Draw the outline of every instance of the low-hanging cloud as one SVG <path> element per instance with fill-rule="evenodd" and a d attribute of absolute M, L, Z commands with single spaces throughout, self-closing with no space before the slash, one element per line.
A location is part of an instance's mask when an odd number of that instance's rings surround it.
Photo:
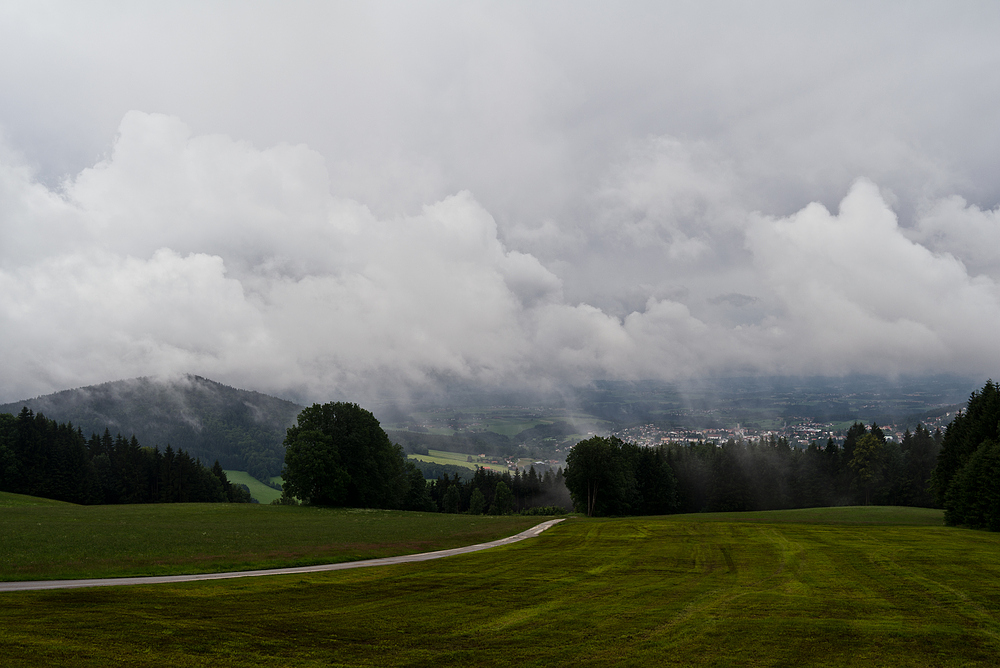
<path fill-rule="evenodd" d="M 852 186 L 835 214 L 814 203 L 787 217 L 754 212 L 748 204 L 745 179 L 702 144 L 654 136 L 609 168 L 589 206 L 590 221 L 572 228 L 502 229 L 470 191 L 458 191 L 409 214 L 377 214 L 361 203 L 332 192 L 325 158 L 307 146 L 282 144 L 263 149 L 224 135 L 194 135 L 181 119 L 130 111 L 107 158 L 51 188 L 10 157 L 0 160 L 0 324 L 7 356 L 0 381 L 9 400 L 63 388 L 140 375 L 190 373 L 305 400 L 407 398 L 448 380 L 539 389 L 585 383 L 597 378 L 677 378 L 713 373 L 967 372 L 1000 367 L 994 339 L 1000 320 L 996 258 L 981 246 L 997 236 L 997 217 L 954 198 L 930 201 L 913 229 L 903 229 L 876 185 L 862 178 Z"/>

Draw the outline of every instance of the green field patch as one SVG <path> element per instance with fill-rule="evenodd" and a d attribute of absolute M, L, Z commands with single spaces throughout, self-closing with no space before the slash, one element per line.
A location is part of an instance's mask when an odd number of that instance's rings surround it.
<path fill-rule="evenodd" d="M 491 420 L 487 422 L 485 428 L 490 431 L 512 438 L 521 432 L 541 424 L 549 423 L 546 421 L 534 419 L 532 420 L 525 420 Z"/>
<path fill-rule="evenodd" d="M 921 511 L 910 509 L 879 524 L 874 514 L 850 524 L 791 521 L 786 514 L 771 522 L 688 516 L 605 519 L 573 518 L 528 541 L 481 552 L 429 562 L 331 573 L 141 587 L 10 593 L 0 596 L 0 640 L 6 665 L 113 665 L 242 666 L 410 665 L 477 666 L 651 666 L 993 666 L 1000 651 L 1000 535 L 940 526 L 922 526 Z"/>
<path fill-rule="evenodd" d="M 251 497 L 255 499 L 262 504 L 268 504 L 272 501 L 279 498 L 282 494 L 281 490 L 276 490 L 255 479 L 248 473 L 244 471 L 234 471 L 226 470 L 225 473 L 227 478 L 231 483 L 247 485 L 250 491 Z"/>
<path fill-rule="evenodd" d="M 474 471 L 478 467 L 486 468 L 502 472 L 507 471 L 507 466 L 500 464 L 493 464 L 485 463 L 478 455 L 466 453 L 460 453 L 438 450 L 428 450 L 429 455 L 410 454 L 408 458 L 426 462 L 459 466 L 467 468 Z M 469 461 L 470 456 L 474 461 Z"/>

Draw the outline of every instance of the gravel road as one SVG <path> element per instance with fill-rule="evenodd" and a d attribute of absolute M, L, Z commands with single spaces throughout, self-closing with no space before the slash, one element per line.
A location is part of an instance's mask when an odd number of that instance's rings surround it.
<path fill-rule="evenodd" d="M 0 592 L 15 591 L 40 590 L 170 583 L 278 575 L 312 573 L 424 561 L 474 552 L 512 543 L 536 536 L 565 518 L 547 521 L 513 536 L 498 540 L 459 548 L 391 557 L 312 566 L 215 573 L 162 576 L 123 577 L 115 578 L 0 582 Z"/>

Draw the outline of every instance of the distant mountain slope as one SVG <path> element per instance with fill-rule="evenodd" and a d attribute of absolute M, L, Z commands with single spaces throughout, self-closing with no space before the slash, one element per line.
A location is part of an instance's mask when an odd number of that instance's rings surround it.
<path fill-rule="evenodd" d="M 283 440 L 286 428 L 293 424 L 302 407 L 294 403 L 259 393 L 230 387 L 201 377 L 190 375 L 168 380 L 141 378 L 112 382 L 60 392 L 28 400 L 0 405 L 0 413 L 18 414 L 24 406 L 59 422 L 70 422 L 88 437 L 93 433 L 102 434 L 107 427 L 113 436 L 120 433 L 127 438 L 134 434 L 142 445 L 181 448 L 210 466 L 217 459 L 224 469 L 245 470 L 261 480 L 279 474 L 284 460 Z"/>

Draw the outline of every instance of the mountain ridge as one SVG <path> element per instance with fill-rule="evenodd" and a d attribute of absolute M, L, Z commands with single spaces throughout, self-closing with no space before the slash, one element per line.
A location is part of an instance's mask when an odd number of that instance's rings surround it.
<path fill-rule="evenodd" d="M 258 479 L 265 480 L 280 473 L 284 458 L 283 441 L 287 427 L 292 425 L 303 407 L 292 402 L 258 392 L 231 387 L 197 375 L 187 374 L 170 378 L 143 377 L 114 381 L 62 391 L 25 400 L 0 404 L 0 413 L 17 414 L 24 408 L 61 422 L 70 422 L 88 437 L 93 433 L 102 434 L 107 429 L 114 435 L 119 433 L 127 438 L 135 435 L 141 445 L 180 448 L 209 465 L 217 459 L 225 469 L 245 470 Z"/>

